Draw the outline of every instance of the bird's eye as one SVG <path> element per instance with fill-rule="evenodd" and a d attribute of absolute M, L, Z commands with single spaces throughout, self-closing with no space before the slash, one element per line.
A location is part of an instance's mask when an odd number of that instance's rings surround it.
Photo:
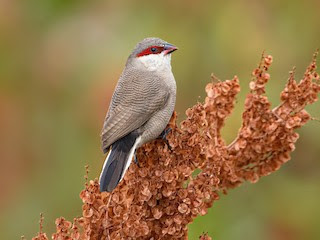
<path fill-rule="evenodd" d="M 137 57 L 146 56 L 152 54 L 160 54 L 164 49 L 164 47 L 156 45 L 152 46 L 150 46 L 145 49 L 136 55 Z"/>

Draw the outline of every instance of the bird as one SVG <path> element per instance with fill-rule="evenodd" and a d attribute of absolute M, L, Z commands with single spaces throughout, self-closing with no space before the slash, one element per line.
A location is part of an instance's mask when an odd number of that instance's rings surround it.
<path fill-rule="evenodd" d="M 173 113 L 176 100 L 176 83 L 171 66 L 171 54 L 178 49 L 175 45 L 169 43 L 159 38 L 152 37 L 144 39 L 137 44 L 128 58 L 122 73 L 115 88 L 103 125 L 101 133 L 102 150 L 107 155 L 103 165 L 99 179 L 100 192 L 112 192 L 123 178 L 132 161 L 136 150 L 145 143 L 155 139 L 161 135 L 166 135 L 165 129 Z"/>

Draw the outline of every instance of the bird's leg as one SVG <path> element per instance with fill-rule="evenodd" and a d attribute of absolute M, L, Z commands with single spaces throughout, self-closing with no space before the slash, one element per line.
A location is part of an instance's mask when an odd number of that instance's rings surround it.
<path fill-rule="evenodd" d="M 161 134 L 160 134 L 158 138 L 161 139 L 166 140 L 166 136 L 170 133 L 172 129 L 171 128 L 167 128 L 163 130 Z"/>
<path fill-rule="evenodd" d="M 161 134 L 160 134 L 158 138 L 161 139 L 163 139 L 166 143 L 170 151 L 171 151 L 171 148 L 169 143 L 166 137 L 167 137 L 167 135 L 173 130 L 170 128 L 166 128 L 166 130 L 165 128 Z"/>
<path fill-rule="evenodd" d="M 140 165 L 136 155 L 136 149 L 134 152 L 134 159 L 135 165 L 136 163 L 139 168 L 140 166 Z"/>

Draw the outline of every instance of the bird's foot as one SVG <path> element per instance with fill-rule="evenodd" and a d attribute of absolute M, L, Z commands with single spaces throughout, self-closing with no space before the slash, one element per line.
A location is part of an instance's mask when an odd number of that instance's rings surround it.
<path fill-rule="evenodd" d="M 170 151 L 172 150 L 170 145 L 166 137 L 167 137 L 167 135 L 173 130 L 170 128 L 166 128 L 159 136 L 158 138 L 161 139 L 163 139 L 166 143 Z"/>
<path fill-rule="evenodd" d="M 136 163 L 139 168 L 140 166 L 138 159 L 136 155 L 136 151 L 135 149 L 134 155 L 134 159 L 135 165 Z"/>
<path fill-rule="evenodd" d="M 165 128 L 161 134 L 160 134 L 158 138 L 161 139 L 167 140 L 166 139 L 167 135 L 173 130 L 170 128 L 166 128 L 166 130 Z"/>

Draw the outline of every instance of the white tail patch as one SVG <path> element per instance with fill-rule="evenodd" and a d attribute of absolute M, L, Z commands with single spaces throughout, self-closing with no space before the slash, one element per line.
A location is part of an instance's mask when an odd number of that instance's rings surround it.
<path fill-rule="evenodd" d="M 132 161 L 133 155 L 135 151 L 136 147 L 140 142 L 141 140 L 141 136 L 139 136 L 136 140 L 133 146 L 130 151 L 129 156 L 123 171 L 121 177 L 120 181 L 119 182 L 123 179 L 124 176 Z"/>
<path fill-rule="evenodd" d="M 109 157 L 111 153 L 112 149 L 112 146 L 111 146 L 108 154 L 104 162 L 101 173 L 99 178 L 99 182 L 101 182 L 101 178 L 106 166 L 108 161 L 109 161 Z"/>
<path fill-rule="evenodd" d="M 133 146 L 130 150 L 129 154 L 128 159 L 125 166 L 123 172 L 122 170 L 121 178 L 119 182 L 123 179 L 124 176 L 132 161 L 133 155 L 135 151 L 136 147 L 140 142 L 141 140 L 141 136 L 139 136 L 135 141 L 134 145 Z M 109 158 L 111 154 L 112 150 L 112 147 L 111 147 L 107 156 L 104 162 L 101 173 L 99 178 L 99 182 L 101 182 L 101 178 L 103 173 L 104 173 L 105 169 L 106 166 L 111 164 L 107 164 L 110 160 Z"/>

